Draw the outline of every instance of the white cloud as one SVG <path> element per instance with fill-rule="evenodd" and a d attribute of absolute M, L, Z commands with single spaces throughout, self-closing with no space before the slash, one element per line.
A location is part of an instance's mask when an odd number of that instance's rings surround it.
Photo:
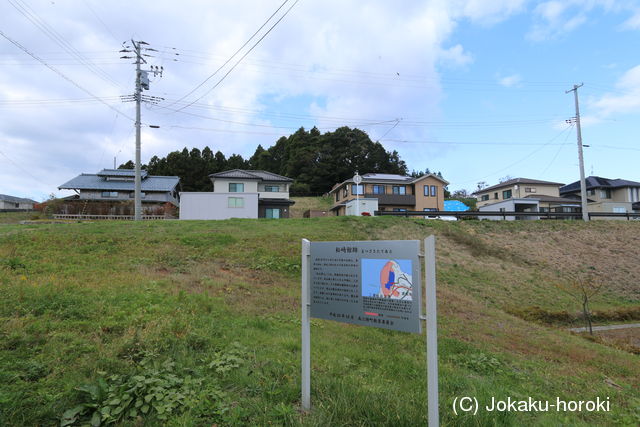
<path fill-rule="evenodd" d="M 464 66 L 472 62 L 472 53 L 449 41 L 459 23 L 465 21 L 491 26 L 522 10 L 526 0 L 385 1 L 353 2 L 330 0 L 323 2 L 301 1 L 218 88 L 199 102 L 210 107 L 193 107 L 184 111 L 216 119 L 210 120 L 155 108 L 143 108 L 143 122 L 162 126 L 156 130 L 145 128 L 143 135 L 143 162 L 152 155 L 194 146 L 250 156 L 258 143 L 267 146 L 299 127 L 317 124 L 327 130 L 345 123 L 328 117 L 391 120 L 399 117 L 420 119 L 438 117 L 442 92 L 440 81 L 441 66 Z M 282 2 L 277 0 L 247 2 L 191 0 L 187 6 L 175 2 L 125 1 L 103 2 L 88 0 L 82 4 L 42 1 L 30 3 L 30 8 L 64 39 L 119 84 L 107 83 L 52 41 L 10 5 L 3 5 L 4 32 L 97 96 L 115 98 L 107 102 L 131 117 L 134 105 L 119 103 L 118 96 L 133 92 L 133 65 L 119 58 L 120 42 L 132 38 L 144 40 L 160 51 L 150 62 L 165 67 L 164 77 L 153 82 L 149 95 L 161 96 L 169 100 L 183 96 L 205 79 L 249 37 Z M 0 121 L 0 150 L 22 168 L 0 156 L 1 192 L 34 197 L 49 195 L 59 185 L 81 172 L 92 172 L 111 165 L 115 154 L 119 164 L 133 157 L 134 137 L 131 122 L 99 103 L 86 100 L 91 97 L 29 57 L 10 43 L 3 41 L 0 94 L 4 100 L 83 98 L 82 102 L 21 107 L 14 103 L 2 109 L 3 117 Z M 429 130 L 399 126 L 392 133 L 399 139 L 428 139 Z M 383 135 L 389 126 L 362 126 L 374 139 Z M 403 148 L 403 158 L 418 158 L 426 149 L 418 147 Z M 203 94 L 219 78 L 218 74 L 187 100 Z M 280 113 L 296 114 L 299 118 L 283 117 Z M 173 47 L 181 54 L 174 63 Z M 28 170 L 39 179 L 25 175 L 22 169 Z M 237 123 L 252 123 L 260 126 L 246 126 Z M 387 149 L 400 148 L 388 143 Z"/>
<path fill-rule="evenodd" d="M 622 24 L 621 28 L 627 30 L 640 30 L 640 9 L 639 9 L 635 11 L 635 12 L 631 17 Z"/>
<path fill-rule="evenodd" d="M 498 79 L 499 84 L 506 87 L 512 87 L 518 85 L 521 81 L 522 80 L 520 75 L 518 74 L 513 74 L 508 76 L 502 77 Z"/>
<path fill-rule="evenodd" d="M 533 24 L 527 36 L 532 41 L 543 41 L 560 37 L 574 31 L 589 21 L 589 14 L 598 9 L 606 13 L 635 12 L 635 15 L 628 19 L 621 27 L 627 29 L 640 29 L 640 13 L 637 8 L 637 3 L 630 0 L 550 0 L 538 4 L 533 11 Z"/>
<path fill-rule="evenodd" d="M 617 91 L 606 94 L 599 98 L 590 102 L 590 106 L 597 111 L 598 115 L 604 117 L 608 117 L 617 114 L 623 114 L 636 112 L 640 111 L 640 64 L 628 70 L 621 76 L 616 84 Z"/>

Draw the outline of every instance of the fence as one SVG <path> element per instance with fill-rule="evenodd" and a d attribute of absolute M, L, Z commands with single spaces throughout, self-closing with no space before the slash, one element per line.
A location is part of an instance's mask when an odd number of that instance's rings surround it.
<path fill-rule="evenodd" d="M 52 218 L 57 219 L 80 220 L 134 220 L 136 216 L 132 215 L 99 215 L 77 214 L 54 214 Z M 142 220 L 161 220 L 166 219 L 165 215 L 142 215 Z"/>
<path fill-rule="evenodd" d="M 457 219 L 467 218 L 490 219 L 487 217 L 501 218 L 505 220 L 509 217 L 515 217 L 521 219 L 582 219 L 582 214 L 574 212 L 524 212 L 502 211 L 405 211 L 375 211 L 373 215 L 380 216 L 418 216 L 427 218 L 450 217 L 454 217 Z M 596 212 L 588 212 L 589 219 L 605 217 L 633 219 L 640 220 L 640 213 L 618 213 Z"/>

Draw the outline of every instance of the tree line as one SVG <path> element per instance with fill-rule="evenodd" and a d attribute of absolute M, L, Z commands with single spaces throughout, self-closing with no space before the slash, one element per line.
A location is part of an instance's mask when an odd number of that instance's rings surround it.
<path fill-rule="evenodd" d="M 171 152 L 165 157 L 152 156 L 148 164 L 141 166 L 151 175 L 180 176 L 182 191 L 213 191 L 212 184 L 207 175 L 231 169 L 241 169 L 264 170 L 288 177 L 294 180 L 289 193 L 294 196 L 319 195 L 328 192 L 334 184 L 352 177 L 357 169 L 360 173 L 382 173 L 408 175 L 408 170 L 406 164 L 395 150 L 389 152 L 378 142 L 373 142 L 365 132 L 356 128 L 342 127 L 332 132 L 322 133 L 315 127 L 307 131 L 303 127 L 288 137 L 283 136 L 272 146 L 266 149 L 259 145 L 250 159 L 244 159 L 240 154 L 232 154 L 229 158 L 219 151 L 214 153 L 208 146 L 201 150 L 194 148 Z M 133 168 L 134 164 L 131 160 L 119 166 L 121 168 Z M 413 170 L 412 175 L 423 174 Z"/>

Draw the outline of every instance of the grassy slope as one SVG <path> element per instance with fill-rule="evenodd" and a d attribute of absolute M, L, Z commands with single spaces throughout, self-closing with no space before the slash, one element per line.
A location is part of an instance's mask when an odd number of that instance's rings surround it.
<path fill-rule="evenodd" d="M 303 218 L 304 212 L 310 209 L 313 210 L 328 210 L 332 205 L 332 197 L 293 197 L 290 199 L 296 202 L 291 208 L 291 218 Z"/>
<path fill-rule="evenodd" d="M 300 240 L 420 239 L 435 232 L 438 237 L 441 415 L 444 425 L 602 424 L 634 425 L 640 421 L 640 364 L 637 356 L 556 329 L 527 322 L 506 313 L 513 307 L 538 306 L 551 310 L 578 310 L 577 302 L 554 286 L 580 267 L 578 259 L 588 263 L 608 290 L 593 302 L 598 310 L 639 304 L 640 253 L 620 249 L 636 247 L 640 224 L 623 222 L 473 222 L 447 223 L 398 218 L 337 218 L 301 220 L 234 220 L 215 222 L 84 223 L 41 225 L 0 225 L 0 298 L 0 425 L 56 424 L 64 410 L 86 400 L 76 388 L 105 375 L 141 373 L 140 359 L 157 361 L 172 360 L 183 375 L 190 373 L 225 394 L 210 393 L 209 386 L 198 389 L 190 410 L 170 417 L 169 425 L 281 425 L 414 425 L 426 423 L 424 337 L 313 319 L 312 328 L 312 397 L 315 410 L 309 415 L 299 415 L 299 254 Z M 590 399 L 610 396 L 613 413 L 520 413 L 455 416 L 450 408 L 454 397 L 469 395 L 485 401 L 490 397 Z M 233 342 L 240 343 L 240 367 L 222 373 L 210 368 L 233 351 Z M 150 426 L 160 423 L 153 414 L 141 420 Z"/>

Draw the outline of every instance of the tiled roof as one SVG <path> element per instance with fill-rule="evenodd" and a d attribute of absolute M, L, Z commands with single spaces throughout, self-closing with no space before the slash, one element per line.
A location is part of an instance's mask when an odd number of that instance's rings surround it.
<path fill-rule="evenodd" d="M 134 181 L 108 181 L 96 174 L 82 174 L 57 187 L 61 189 L 92 190 L 97 190 L 132 191 L 136 188 Z M 147 176 L 141 183 L 141 188 L 143 192 L 165 192 L 172 191 L 179 183 L 179 177 L 175 176 Z"/>
<path fill-rule="evenodd" d="M 590 176 L 585 179 L 587 189 L 598 188 L 611 188 L 634 187 L 640 187 L 640 182 L 621 179 L 611 179 L 595 176 Z M 578 191 L 580 191 L 580 181 L 576 181 L 560 188 L 560 193 L 568 193 Z"/>
<path fill-rule="evenodd" d="M 570 204 L 580 203 L 580 199 L 564 197 L 551 196 L 547 195 L 528 195 L 524 197 L 527 198 L 538 200 L 542 202 L 563 203 L 572 203 Z"/>
<path fill-rule="evenodd" d="M 293 182 L 293 179 L 276 174 L 271 172 L 259 170 L 248 170 L 235 169 L 211 174 L 208 176 L 212 178 L 233 179 L 244 179 L 268 181 L 289 182 Z"/>
<path fill-rule="evenodd" d="M 96 175 L 103 177 L 128 177 L 135 178 L 135 169 L 103 169 Z M 141 177 L 144 179 L 149 173 L 145 170 L 141 170 Z"/>
<path fill-rule="evenodd" d="M 472 194 L 479 194 L 485 192 L 491 191 L 497 189 L 512 186 L 517 184 L 546 185 L 554 185 L 559 186 L 563 185 L 562 183 L 531 179 L 525 178 L 515 178 L 500 183 L 496 185 L 491 186 L 475 192 Z"/>
<path fill-rule="evenodd" d="M 369 173 L 367 174 L 361 175 L 363 183 L 397 184 L 412 184 L 426 177 L 433 177 L 441 181 L 446 185 L 449 184 L 446 180 L 432 173 L 415 178 L 410 176 L 406 176 L 394 174 L 385 174 Z M 338 188 L 347 183 L 353 183 L 353 178 L 350 178 L 342 182 L 334 185 L 331 191 L 333 191 Z"/>
<path fill-rule="evenodd" d="M 37 203 L 36 201 L 26 198 L 22 198 L 8 195 L 0 194 L 0 200 L 6 201 L 12 203 Z"/>

